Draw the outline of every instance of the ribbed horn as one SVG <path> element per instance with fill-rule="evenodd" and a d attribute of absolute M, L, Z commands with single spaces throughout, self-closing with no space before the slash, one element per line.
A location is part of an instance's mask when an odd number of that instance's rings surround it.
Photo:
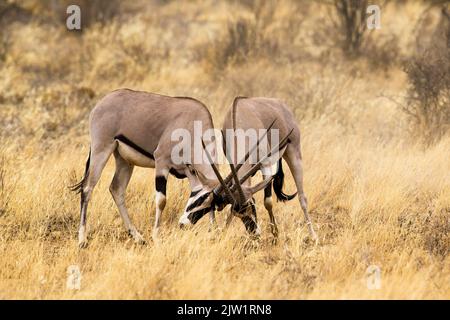
<path fill-rule="evenodd" d="M 253 152 L 258 149 L 260 143 L 267 135 L 269 131 L 270 131 L 277 119 L 276 119 L 272 121 L 272 122 L 261 137 L 259 139 L 255 145 L 247 152 L 243 159 L 237 163 L 236 170 L 236 174 L 242 166 L 248 159 Z M 232 173 L 230 173 L 224 180 L 228 186 L 229 182 L 233 179 Z M 228 154 L 229 154 L 227 149 L 227 160 L 228 158 Z M 224 139 L 224 135 L 222 131 L 223 140 Z"/>
<path fill-rule="evenodd" d="M 221 176 L 219 171 L 215 165 L 211 157 L 211 156 L 207 150 L 203 140 L 202 141 L 202 145 L 208 159 L 212 168 L 218 179 L 220 184 L 215 188 L 213 192 L 216 194 L 219 194 L 217 193 L 223 190 L 221 189 L 225 190 L 226 194 L 230 201 L 234 202 L 235 201 L 230 190 L 226 184 Z M 221 187 L 220 189 L 218 188 Z"/>
<path fill-rule="evenodd" d="M 229 147 L 226 143 L 226 156 L 229 163 L 230 168 L 231 172 L 229 176 L 231 175 L 231 176 L 234 180 L 234 184 L 236 187 L 238 191 L 239 197 L 239 204 L 240 206 L 244 205 L 245 201 L 245 196 L 239 181 L 239 179 L 237 175 L 237 171 L 231 159 L 228 147 Z M 227 183 L 225 180 L 225 185 L 227 185 Z"/>
<path fill-rule="evenodd" d="M 278 150 L 278 151 L 284 148 L 288 143 L 288 139 L 292 132 L 293 132 L 293 128 L 279 143 L 276 147 L 272 148 L 272 150 L 262 159 L 244 174 L 244 176 L 239 180 L 240 184 L 241 184 L 246 181 L 246 180 L 260 169 L 262 165 L 262 162 L 266 160 L 268 158 L 274 153 Z M 235 190 L 235 186 L 233 186 L 232 190 Z"/>

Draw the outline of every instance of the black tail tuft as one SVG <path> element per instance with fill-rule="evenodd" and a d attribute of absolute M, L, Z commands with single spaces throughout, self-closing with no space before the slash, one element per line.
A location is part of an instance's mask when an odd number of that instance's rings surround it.
<path fill-rule="evenodd" d="M 297 192 L 291 195 L 289 195 L 285 194 L 282 190 L 284 182 L 284 173 L 282 167 L 282 159 L 280 158 L 279 160 L 277 173 L 275 174 L 273 182 L 273 188 L 278 200 L 283 202 L 291 200 L 297 195 Z"/>
<path fill-rule="evenodd" d="M 87 160 L 86 163 L 84 175 L 81 181 L 69 187 L 70 190 L 77 193 L 81 193 L 84 186 L 86 182 L 87 178 L 89 174 L 90 160 L 90 152 Z"/>

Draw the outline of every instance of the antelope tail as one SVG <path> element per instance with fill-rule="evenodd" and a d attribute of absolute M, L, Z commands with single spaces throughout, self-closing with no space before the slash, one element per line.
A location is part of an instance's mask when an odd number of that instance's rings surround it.
<path fill-rule="evenodd" d="M 297 195 L 297 192 L 291 195 L 285 194 L 282 190 L 284 182 L 284 173 L 282 167 L 282 159 L 280 158 L 279 160 L 277 173 L 275 174 L 273 182 L 273 188 L 278 200 L 283 202 L 291 200 Z"/>
<path fill-rule="evenodd" d="M 84 175 L 80 182 L 77 183 L 69 187 L 70 190 L 77 193 L 81 193 L 89 175 L 89 172 L 91 152 L 89 150 L 89 155 L 87 160 L 86 162 Z"/>

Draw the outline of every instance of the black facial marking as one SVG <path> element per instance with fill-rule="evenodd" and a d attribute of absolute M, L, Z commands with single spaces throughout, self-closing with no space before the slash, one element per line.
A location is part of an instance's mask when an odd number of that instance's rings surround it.
<path fill-rule="evenodd" d="M 206 208 L 190 213 L 188 216 L 189 221 L 193 224 L 194 224 L 202 217 L 212 209 L 210 208 Z"/>
<path fill-rule="evenodd" d="M 208 198 L 209 194 L 210 193 L 207 193 L 201 196 L 187 207 L 186 210 L 187 211 L 189 211 L 199 206 Z"/>
<path fill-rule="evenodd" d="M 154 160 L 154 158 L 153 154 L 145 150 L 130 140 L 126 137 L 124 135 L 120 134 L 115 137 L 115 139 L 120 141 L 139 152 L 140 153 L 145 156 L 153 160 Z"/>
<path fill-rule="evenodd" d="M 254 205 L 250 204 L 249 206 L 244 209 L 251 211 L 250 212 L 249 216 L 248 214 L 241 215 L 239 216 L 244 224 L 246 229 L 248 233 L 253 234 L 256 232 L 257 228 L 257 224 L 256 209 Z"/>
<path fill-rule="evenodd" d="M 193 191 L 191 192 L 190 197 L 191 198 L 198 194 L 201 190 L 202 189 L 195 191 Z"/>
<path fill-rule="evenodd" d="M 256 224 L 250 216 L 244 216 L 242 217 L 241 218 L 242 222 L 243 222 L 248 233 L 253 234 L 254 234 L 257 228 L 257 226 Z"/>
<path fill-rule="evenodd" d="M 166 187 L 167 181 L 165 177 L 163 176 L 157 176 L 155 179 L 155 183 L 156 191 L 161 193 L 165 195 L 166 195 Z"/>

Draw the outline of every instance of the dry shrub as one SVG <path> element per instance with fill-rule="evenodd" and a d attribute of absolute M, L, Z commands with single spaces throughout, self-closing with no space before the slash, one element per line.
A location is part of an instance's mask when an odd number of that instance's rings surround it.
<path fill-rule="evenodd" d="M 413 57 L 406 62 L 405 71 L 408 76 L 409 84 L 407 102 L 403 109 L 411 118 L 415 132 L 423 137 L 426 143 L 430 143 L 435 141 L 444 135 L 450 128 L 450 21 L 449 17 L 443 14 L 437 30 L 435 41 L 427 49 Z"/>
<path fill-rule="evenodd" d="M 1 63 L 5 60 L 8 49 L 9 43 L 9 38 L 8 34 L 1 32 L 1 29 L 0 31 L 0 63 Z"/>
<path fill-rule="evenodd" d="M 8 33 L 4 31 L 4 29 L 2 25 L 3 19 L 7 14 L 10 10 L 11 4 L 10 4 L 5 0 L 0 0 L 0 63 L 1 63 L 5 60 L 8 46 L 9 38 L 9 37 Z"/>
<path fill-rule="evenodd" d="M 23 4 L 22 1 L 6 0 L 0 0 L 0 25 L 2 29 L 13 22 L 16 21 L 28 22 L 31 16 L 31 12 L 21 6 Z"/>
<path fill-rule="evenodd" d="M 368 0 L 335 0 L 334 5 L 335 6 L 337 19 L 335 19 L 335 25 L 340 32 L 339 42 L 345 54 L 351 58 L 360 54 L 360 49 L 364 40 L 364 35 L 367 28 L 366 25 L 366 11 L 368 4 Z"/>
<path fill-rule="evenodd" d="M 407 72 L 410 85 L 408 92 L 408 100 L 406 105 L 403 109 L 411 118 L 418 133 L 424 135 L 427 141 L 433 141 L 441 136 L 448 131 L 450 124 L 450 64 L 449 57 L 443 57 L 436 59 L 432 59 L 430 55 L 426 54 L 425 55 L 413 58 L 406 64 L 405 71 Z"/>
<path fill-rule="evenodd" d="M 207 51 L 206 55 L 207 57 L 207 63 L 211 64 L 212 68 L 220 70 L 224 69 L 229 64 L 240 64 L 246 61 L 249 56 L 255 53 L 259 35 L 257 31 L 256 26 L 253 21 L 241 19 L 233 23 L 229 23 L 226 34 L 220 39 L 211 45 Z"/>
<path fill-rule="evenodd" d="M 208 67 L 216 72 L 224 69 L 229 65 L 239 65 L 244 63 L 253 58 L 264 56 L 271 56 L 277 51 L 277 47 L 275 43 L 264 38 L 257 25 L 253 20 L 241 18 L 234 22 L 229 22 L 226 34 L 211 44 L 207 45 L 204 58 Z"/>
<path fill-rule="evenodd" d="M 366 10 L 370 4 L 368 1 L 352 0 L 335 0 L 333 9 L 329 14 L 330 23 L 324 22 L 322 26 L 319 26 L 315 33 L 317 41 L 325 44 L 330 47 L 332 52 L 335 47 L 339 48 L 343 53 L 346 59 L 354 62 L 357 58 L 366 60 L 370 69 L 388 71 L 390 67 L 396 65 L 400 60 L 400 48 L 398 36 L 394 32 L 384 33 L 380 30 L 368 30 L 366 23 L 368 16 Z M 387 10 L 387 1 L 378 4 L 383 10 Z"/>
<path fill-rule="evenodd" d="M 239 65 L 247 62 L 251 59 L 266 57 L 275 58 L 279 54 L 280 40 L 272 34 L 275 28 L 271 25 L 278 7 L 282 7 L 282 5 L 274 1 L 246 1 L 241 4 L 250 11 L 252 17 L 240 17 L 233 21 L 229 22 L 225 33 L 212 43 L 207 44 L 206 50 L 202 45 L 199 50 L 203 52 L 202 58 L 206 60 L 207 66 L 215 71 L 219 71 L 224 69 L 229 65 Z M 293 19 L 290 19 L 287 28 L 283 28 L 285 31 L 292 26 Z M 284 36 L 290 32 L 283 32 Z"/>

